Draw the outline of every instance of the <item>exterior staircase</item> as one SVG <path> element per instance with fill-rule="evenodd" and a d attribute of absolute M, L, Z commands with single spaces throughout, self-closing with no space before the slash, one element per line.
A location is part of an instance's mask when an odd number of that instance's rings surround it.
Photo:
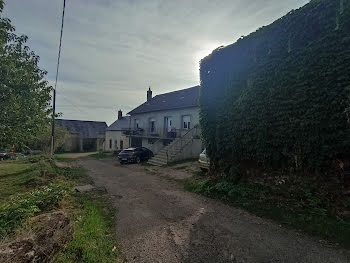
<path fill-rule="evenodd" d="M 151 159 L 148 162 L 148 163 L 156 166 L 160 166 L 167 165 L 167 164 L 178 160 L 179 156 L 186 147 L 191 145 L 195 137 L 198 136 L 198 127 L 194 127 L 193 129 L 189 130 L 186 134 L 181 137 L 176 139 L 166 146 L 160 151 Z"/>

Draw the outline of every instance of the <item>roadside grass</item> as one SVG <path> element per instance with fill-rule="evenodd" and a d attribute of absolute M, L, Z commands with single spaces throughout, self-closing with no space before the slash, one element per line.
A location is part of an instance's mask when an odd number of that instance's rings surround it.
<path fill-rule="evenodd" d="M 320 237 L 339 244 L 343 247 L 350 248 L 350 219 L 340 217 L 330 213 L 327 206 L 328 200 L 324 200 L 322 196 L 314 192 L 304 189 L 300 191 L 294 191 L 292 187 L 287 186 L 274 188 L 256 184 L 240 183 L 234 183 L 223 180 L 216 180 L 204 175 L 201 176 L 197 174 L 191 178 L 182 180 L 185 189 L 192 192 L 202 194 L 211 198 L 219 199 L 231 205 L 239 207 L 259 216 L 269 218 L 282 224 L 300 230 L 302 230 L 314 236 Z"/>
<path fill-rule="evenodd" d="M 114 156 L 113 153 L 109 153 L 100 152 L 93 154 L 89 155 L 89 157 L 94 157 L 92 158 L 100 159 L 109 158 Z"/>
<path fill-rule="evenodd" d="M 42 212 L 53 210 L 58 208 L 60 201 L 65 197 L 66 197 L 69 190 L 69 184 L 62 182 L 53 183 L 46 186 L 40 187 L 30 192 L 23 194 L 17 194 L 13 196 L 8 202 L 4 203 L 0 206 L 0 240 L 5 238 L 12 234 L 15 230 L 21 226 L 24 221 Z"/>
<path fill-rule="evenodd" d="M 15 161 L 2 161 L 0 164 L 0 203 L 4 202 L 3 201 L 14 193 L 19 193 L 17 192 L 25 191 L 27 187 L 24 186 L 33 179 L 38 177 L 38 171 L 34 170 L 33 164 L 21 162 L 19 162 L 15 165 L 12 163 Z"/>
<path fill-rule="evenodd" d="M 96 152 L 80 152 L 72 153 L 69 152 L 65 153 L 55 154 L 54 157 L 57 161 L 66 162 L 74 162 L 75 159 L 90 156 L 96 154 Z"/>
<path fill-rule="evenodd" d="M 73 197 L 73 201 L 78 208 L 79 212 L 75 216 L 75 225 L 74 238 L 67 246 L 65 250 L 58 255 L 55 261 L 59 263 L 82 262 L 90 263 L 97 262 L 105 263 L 116 262 L 121 256 L 120 250 L 116 244 L 114 224 L 114 215 L 110 205 L 106 200 L 107 197 L 103 197 L 93 194 L 78 194 Z"/>
<path fill-rule="evenodd" d="M 189 158 L 191 159 L 186 159 L 178 161 L 172 162 L 166 165 L 167 166 L 171 167 L 182 164 L 188 163 L 190 162 L 194 162 L 198 160 L 197 158 Z"/>
<path fill-rule="evenodd" d="M 67 157 L 67 155 L 65 154 L 56 154 L 58 155 L 54 155 L 54 159 L 57 161 L 62 162 L 68 162 L 66 163 L 74 162 L 75 160 L 75 159 Z"/>
<path fill-rule="evenodd" d="M 0 164 L 0 204 L 4 202 L 12 195 L 18 193 L 23 193 L 28 192 L 39 186 L 48 184 L 51 180 L 55 173 L 54 169 L 41 157 L 35 157 L 21 160 L 11 161 L 2 161 Z"/>
<path fill-rule="evenodd" d="M 0 242 L 3 240 L 11 240 L 16 237 L 16 233 L 30 222 L 30 218 L 44 212 L 50 212 L 59 209 L 63 209 L 67 211 L 75 225 L 75 230 L 73 240 L 67 245 L 67 249 L 63 252 L 59 254 L 59 262 L 114 262 L 121 257 L 119 248 L 113 249 L 116 244 L 115 240 L 114 221 L 113 211 L 107 203 L 108 197 L 98 192 L 93 194 L 76 194 L 71 192 L 74 185 L 92 183 L 92 179 L 86 175 L 84 170 L 71 163 L 74 161 L 69 161 L 67 167 L 60 167 L 56 166 L 55 161 L 48 157 L 42 156 L 37 156 L 21 160 L 13 161 L 4 161 L 0 163 Z M 74 209 L 62 207 L 68 202 Z M 62 162 L 63 158 L 54 158 Z"/>

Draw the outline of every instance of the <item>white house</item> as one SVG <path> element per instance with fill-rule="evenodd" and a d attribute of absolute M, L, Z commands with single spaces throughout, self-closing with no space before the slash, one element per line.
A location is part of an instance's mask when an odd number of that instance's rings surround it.
<path fill-rule="evenodd" d="M 104 150 L 108 152 L 114 152 L 112 151 L 122 150 L 129 147 L 129 139 L 126 135 L 125 133 L 129 130 L 130 124 L 130 117 L 128 116 L 123 117 L 121 109 L 118 112 L 118 119 L 107 128 L 106 129 L 105 142 L 104 146 Z"/>
<path fill-rule="evenodd" d="M 152 97 L 152 92 L 150 88 L 147 92 L 147 101 L 128 113 L 130 116 L 130 130 L 124 133 L 129 137 L 130 147 L 146 147 L 153 151 L 155 156 L 151 161 L 151 163 L 160 165 L 177 160 L 188 158 L 197 158 L 202 148 L 200 137 L 199 124 L 199 97 L 200 87 L 196 86 L 191 88 L 163 94 Z"/>

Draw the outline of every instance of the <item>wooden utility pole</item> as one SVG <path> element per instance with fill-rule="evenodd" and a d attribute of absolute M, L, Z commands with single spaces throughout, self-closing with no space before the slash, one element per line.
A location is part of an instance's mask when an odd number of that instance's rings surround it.
<path fill-rule="evenodd" d="M 66 0 L 63 0 L 63 7 L 62 18 L 61 29 L 59 46 L 59 50 L 57 64 L 56 77 L 55 82 L 55 86 L 53 92 L 53 105 L 52 124 L 51 143 L 51 155 L 54 155 L 55 143 L 54 137 L 55 135 L 55 120 L 56 94 L 57 83 L 59 70 L 60 60 L 61 53 L 62 39 L 63 34 L 64 22 L 65 10 Z"/>

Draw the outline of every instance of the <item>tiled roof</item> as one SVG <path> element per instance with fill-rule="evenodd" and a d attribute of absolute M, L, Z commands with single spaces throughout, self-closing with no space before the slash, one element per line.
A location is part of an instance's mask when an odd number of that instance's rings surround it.
<path fill-rule="evenodd" d="M 124 130 L 129 128 L 129 126 L 130 116 L 126 116 L 119 119 L 117 120 L 109 126 L 106 130 L 109 131 L 119 131 Z"/>
<path fill-rule="evenodd" d="M 152 98 L 151 100 L 144 103 L 127 114 L 131 114 L 130 115 L 149 112 L 167 110 L 184 108 L 193 107 L 199 106 L 199 96 L 200 86 L 197 86 L 190 88 L 172 92 L 158 95 Z"/>
<path fill-rule="evenodd" d="M 104 122 L 91 121 L 71 120 L 61 119 L 57 119 L 56 122 L 58 125 L 66 127 L 69 132 L 73 134 L 78 134 L 83 138 L 97 138 L 100 134 L 104 134 L 107 127 L 107 124 Z"/>

